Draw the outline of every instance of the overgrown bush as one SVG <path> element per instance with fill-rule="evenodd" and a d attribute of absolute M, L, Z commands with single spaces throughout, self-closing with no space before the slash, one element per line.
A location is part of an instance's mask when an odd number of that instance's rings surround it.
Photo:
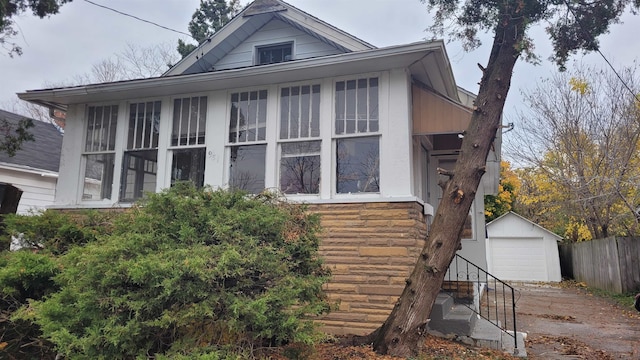
<path fill-rule="evenodd" d="M 8 249 L 12 236 L 17 239 L 23 247 L 42 250 L 57 255 L 65 253 L 71 247 L 85 244 L 96 239 L 96 236 L 110 232 L 112 219 L 117 215 L 111 212 L 101 212 L 93 210 L 75 211 L 70 213 L 53 210 L 48 210 L 37 214 L 27 215 L 8 214 L 4 216 L 5 233 L 0 234 L 0 244 L 4 244 L 2 250 Z"/>
<path fill-rule="evenodd" d="M 53 344 L 41 338 L 41 332 L 38 326 L 27 320 L 12 320 L 11 315 L 18 309 L 26 304 L 29 299 L 38 300 L 58 289 L 53 281 L 53 277 L 60 271 L 52 256 L 34 253 L 26 250 L 12 253 L 6 252 L 0 253 L 0 358 L 15 359 L 53 359 Z"/>
<path fill-rule="evenodd" d="M 41 327 L 44 337 L 54 343 L 58 352 L 71 359 L 124 359 L 157 357 L 180 358 L 234 358 L 253 348 L 290 342 L 313 342 L 317 334 L 309 317 L 329 311 L 329 305 L 320 289 L 330 276 L 317 255 L 319 222 L 315 216 L 308 215 L 301 206 L 283 202 L 273 195 L 265 194 L 253 197 L 224 191 L 197 190 L 191 186 L 180 184 L 162 193 L 150 195 L 142 204 L 122 214 L 112 225 L 111 232 L 83 246 L 73 247 L 59 259 L 60 273 L 54 278 L 58 291 L 21 309 L 15 319 L 35 322 Z"/>
<path fill-rule="evenodd" d="M 0 248 L 8 250 L 12 236 L 18 239 L 25 250 L 14 252 L 4 251 L 0 253 L 0 358 L 15 359 L 43 359 L 54 358 L 53 344 L 43 339 L 40 327 L 31 321 L 23 319 L 11 319 L 14 312 L 27 304 L 29 300 L 39 300 L 59 289 L 52 278 L 60 272 L 56 256 L 65 252 L 70 248 L 95 240 L 97 235 L 110 231 L 111 226 L 108 225 L 114 214 L 91 211 L 84 211 L 68 214 L 57 211 L 47 211 L 37 214 L 25 215 L 3 214 L 4 230 L 0 237 Z"/>

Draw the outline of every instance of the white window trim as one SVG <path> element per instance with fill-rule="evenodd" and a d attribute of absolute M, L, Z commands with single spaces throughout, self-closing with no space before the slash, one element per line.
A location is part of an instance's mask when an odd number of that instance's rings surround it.
<path fill-rule="evenodd" d="M 83 125 L 82 132 L 80 164 L 76 188 L 76 204 L 81 205 L 85 204 L 92 206 L 109 206 L 118 202 L 119 194 L 119 189 L 122 161 L 122 149 L 124 145 L 124 129 L 125 125 L 122 119 L 126 110 L 123 105 L 124 102 L 106 102 L 90 103 L 86 104 L 77 110 Z M 85 151 L 88 124 L 88 115 L 89 107 L 99 107 L 112 106 L 117 104 L 118 108 L 116 123 L 116 131 L 113 151 L 106 151 L 100 153 L 114 153 L 114 166 L 113 177 L 111 185 L 111 198 L 105 199 L 92 200 L 83 198 L 86 167 L 86 160 L 85 155 L 89 154 Z M 97 154 L 97 152 L 91 152 L 90 154 Z"/>
<path fill-rule="evenodd" d="M 166 142 L 166 147 L 164 164 L 164 168 L 162 179 L 157 179 L 158 186 L 162 189 L 167 188 L 171 186 L 171 172 L 173 165 L 173 151 L 178 150 L 201 148 L 205 148 L 205 153 L 204 184 L 207 185 L 207 161 L 209 150 L 207 146 L 210 126 L 209 122 L 211 105 L 211 94 L 207 93 L 190 93 L 192 94 L 176 95 L 170 97 L 168 103 L 169 111 L 167 111 L 168 115 L 167 124 L 167 130 L 164 137 L 161 131 L 160 135 L 159 144 Z M 206 97 L 206 102 L 207 109 L 205 119 L 204 140 L 204 144 L 182 145 L 171 145 L 172 138 L 174 105 L 176 99 L 194 98 L 195 97 Z M 160 153 L 158 157 L 160 161 Z M 163 115 L 161 114 L 161 120 Z M 161 129 L 163 128 L 161 123 Z"/>
<path fill-rule="evenodd" d="M 377 136 L 379 140 L 379 154 L 380 160 L 379 169 L 381 181 L 384 166 L 382 152 L 383 154 L 383 123 L 386 125 L 388 117 L 386 110 L 386 104 L 383 99 L 386 99 L 389 81 L 387 72 L 375 72 L 371 73 L 355 74 L 351 75 L 335 77 L 331 79 L 331 102 L 329 128 L 331 141 L 330 142 L 331 157 L 330 170 L 330 197 L 337 200 L 358 199 L 358 200 L 379 199 L 384 195 L 384 181 L 380 182 L 379 192 L 347 193 L 337 193 L 337 140 L 346 138 L 369 137 Z M 378 78 L 378 131 L 362 133 L 358 132 L 351 134 L 336 134 L 335 130 L 336 114 L 335 107 L 336 105 L 335 100 L 336 83 L 369 78 Z"/>
<path fill-rule="evenodd" d="M 316 154 L 320 156 L 320 180 L 318 193 L 312 194 L 283 194 L 288 198 L 299 200 L 312 199 L 320 199 L 323 195 L 323 188 L 326 188 L 324 172 L 326 160 L 323 161 L 324 149 L 330 141 L 323 137 L 323 128 L 325 127 L 323 123 L 323 104 L 328 101 L 322 101 L 325 95 L 326 82 L 321 79 L 316 79 L 308 81 L 300 81 L 282 84 L 277 87 L 276 94 L 277 94 L 275 115 L 276 129 L 275 133 L 276 137 L 276 159 L 275 166 L 276 168 L 274 189 L 281 190 L 280 182 L 281 172 L 280 166 L 282 158 L 281 144 L 320 141 L 320 151 Z M 318 136 L 313 136 L 296 138 L 280 139 L 280 133 L 282 124 L 280 119 L 281 111 L 281 103 L 280 99 L 282 89 L 287 88 L 306 86 L 312 87 L 317 85 L 320 86 L 319 99 L 319 131 Z"/>

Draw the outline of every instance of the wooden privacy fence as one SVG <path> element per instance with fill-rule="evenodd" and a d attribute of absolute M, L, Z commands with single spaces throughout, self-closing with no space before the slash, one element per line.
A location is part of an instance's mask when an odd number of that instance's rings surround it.
<path fill-rule="evenodd" d="M 628 293 L 640 289 L 640 238 L 624 237 L 610 237 L 605 239 L 601 239 L 559 246 L 562 275 L 585 283 L 592 287 L 618 293 Z"/>

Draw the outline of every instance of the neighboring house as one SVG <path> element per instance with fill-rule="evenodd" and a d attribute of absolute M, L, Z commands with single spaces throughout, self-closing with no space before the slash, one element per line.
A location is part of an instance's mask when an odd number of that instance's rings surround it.
<path fill-rule="evenodd" d="M 48 206 L 54 204 L 55 193 L 63 136 L 56 126 L 41 121 L 33 120 L 34 126 L 28 130 L 34 137 L 34 141 L 24 141 L 14 157 L 10 157 L 5 153 L 0 151 L 0 183 L 11 184 L 23 191 L 18 207 L 18 214 L 27 214 L 31 210 L 42 210 Z M 0 110 L 0 119 L 5 119 L 10 124 L 16 126 L 24 116 Z"/>
<path fill-rule="evenodd" d="M 489 272 L 502 280 L 527 281 L 546 281 L 557 282 L 561 281 L 561 274 L 558 243 L 562 238 L 554 233 L 540 226 L 513 212 L 508 212 L 487 224 L 487 259 Z"/>
<path fill-rule="evenodd" d="M 104 208 L 128 206 L 148 191 L 159 191 L 180 180 L 191 180 L 197 185 L 244 189 L 252 193 L 272 188 L 283 192 L 289 200 L 309 203 L 311 210 L 322 214 L 323 241 L 321 250 L 335 277 L 327 287 L 330 296 L 341 300 L 340 309 L 324 319 L 325 329 L 335 333 L 365 333 L 380 325 L 394 304 L 424 242 L 434 210 L 441 197 L 437 168 L 453 168 L 471 112 L 474 95 L 456 86 L 443 41 L 433 41 L 378 48 L 340 30 L 280 0 L 257 0 L 161 77 L 63 88 L 27 91 L 18 95 L 21 99 L 67 112 L 60 176 L 54 205 L 59 208 Z M 483 181 L 463 233 L 463 255 L 486 269 L 483 196 L 497 191 L 500 139 L 498 132 Z"/>

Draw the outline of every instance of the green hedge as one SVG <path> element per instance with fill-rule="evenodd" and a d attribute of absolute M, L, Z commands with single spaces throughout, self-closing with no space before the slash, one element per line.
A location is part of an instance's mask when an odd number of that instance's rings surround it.
<path fill-rule="evenodd" d="M 270 194 L 251 196 L 242 193 L 196 189 L 189 185 L 179 184 L 164 192 L 150 195 L 143 203 L 119 215 L 104 228 L 80 228 L 81 236 L 69 236 L 53 242 L 56 255 L 53 281 L 40 279 L 52 293 L 38 296 L 13 314 L 13 320 L 37 324 L 42 332 L 42 338 L 55 344 L 57 352 L 71 359 L 196 358 L 208 359 L 246 357 L 249 349 L 295 342 L 311 343 L 320 338 L 310 317 L 329 311 L 330 307 L 321 289 L 330 277 L 317 253 L 319 224 L 317 217 L 307 213 L 302 205 L 289 204 Z M 42 272 L 51 280 L 53 273 Z M 53 243 L 45 236 L 42 243 Z M 64 244 L 68 238 L 74 245 Z"/>

